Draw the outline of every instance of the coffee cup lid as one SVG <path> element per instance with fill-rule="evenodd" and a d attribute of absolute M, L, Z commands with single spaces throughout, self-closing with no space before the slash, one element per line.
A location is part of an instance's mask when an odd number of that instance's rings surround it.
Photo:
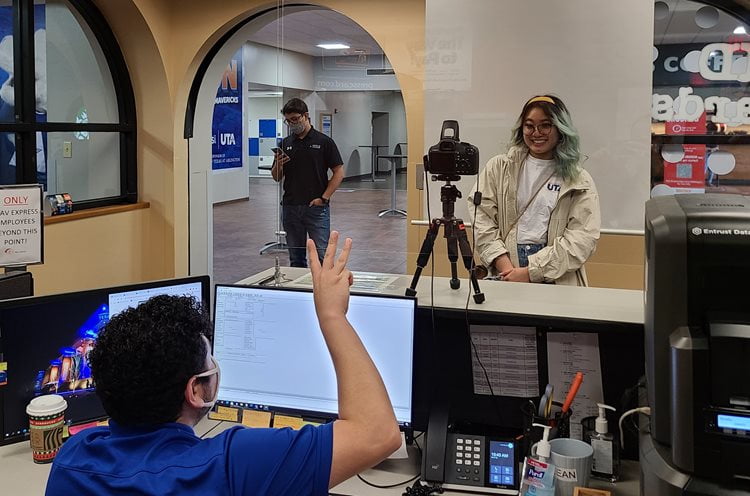
<path fill-rule="evenodd" d="M 28 415 L 39 416 L 47 416 L 56 414 L 64 411 L 67 407 L 67 402 L 61 395 L 44 395 L 32 399 L 27 406 L 26 411 Z"/>

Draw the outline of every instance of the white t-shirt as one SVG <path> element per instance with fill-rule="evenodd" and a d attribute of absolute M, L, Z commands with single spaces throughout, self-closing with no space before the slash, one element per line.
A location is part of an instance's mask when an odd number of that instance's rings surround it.
<path fill-rule="evenodd" d="M 561 180 L 554 174 L 555 166 L 555 161 L 538 159 L 529 155 L 523 165 L 518 179 L 517 208 L 520 213 L 539 188 L 539 193 L 521 216 L 517 225 L 517 244 L 546 244 L 548 227 L 551 213 L 556 204 L 562 184 Z"/>

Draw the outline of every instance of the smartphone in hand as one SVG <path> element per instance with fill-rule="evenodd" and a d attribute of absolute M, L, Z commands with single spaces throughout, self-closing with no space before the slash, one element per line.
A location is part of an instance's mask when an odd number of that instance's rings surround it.
<path fill-rule="evenodd" d="M 281 148 L 275 147 L 271 149 L 275 155 L 274 160 L 279 160 L 281 165 L 282 165 L 289 161 L 291 159 L 290 158 Z"/>

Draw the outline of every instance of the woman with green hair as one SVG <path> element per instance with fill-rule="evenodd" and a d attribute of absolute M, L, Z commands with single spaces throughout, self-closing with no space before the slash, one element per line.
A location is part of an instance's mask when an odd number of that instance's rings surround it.
<path fill-rule="evenodd" d="M 565 104 L 555 95 L 541 95 L 532 98 L 525 104 L 512 132 L 511 142 L 506 153 L 491 158 L 478 177 L 477 183 L 469 196 L 469 213 L 473 223 L 477 254 L 492 275 L 504 281 L 552 283 L 587 286 L 584 263 L 594 253 L 600 233 L 600 212 L 598 195 L 592 176 L 582 168 L 582 155 L 579 148 L 580 140 Z M 481 191 L 481 204 L 475 205 L 472 201 L 475 191 Z"/>

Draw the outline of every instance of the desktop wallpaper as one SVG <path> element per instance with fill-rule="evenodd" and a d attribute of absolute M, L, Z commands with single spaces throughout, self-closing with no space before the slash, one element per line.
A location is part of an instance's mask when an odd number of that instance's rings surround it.
<path fill-rule="evenodd" d="M 94 391 L 94 384 L 88 361 L 88 354 L 95 345 L 98 334 L 109 318 L 106 293 L 82 295 L 75 298 L 56 299 L 52 297 L 44 302 L 31 305 L 0 308 L 0 344 L 7 367 L 7 383 L 0 387 L 4 423 L 1 441 L 24 434 L 29 425 L 24 409 L 28 402 L 36 396 L 53 393 L 62 395 L 67 401 L 66 421 L 77 422 L 103 416 L 104 411 Z"/>

